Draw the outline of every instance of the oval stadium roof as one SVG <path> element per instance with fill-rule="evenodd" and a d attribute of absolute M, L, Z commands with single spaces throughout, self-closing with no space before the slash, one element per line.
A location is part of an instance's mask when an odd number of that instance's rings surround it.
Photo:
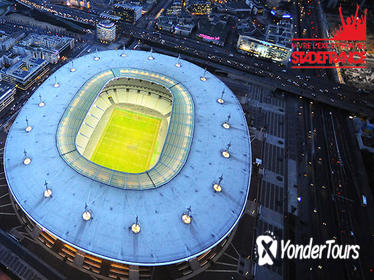
<path fill-rule="evenodd" d="M 238 222 L 246 203 L 251 172 L 251 149 L 248 129 L 242 109 L 234 94 L 218 79 L 198 66 L 180 59 L 181 67 L 176 67 L 177 58 L 153 53 L 154 60 L 148 59 L 150 53 L 130 50 L 122 57 L 123 51 L 107 51 L 87 55 L 74 60 L 75 71 L 71 71 L 72 66 L 69 62 L 53 74 L 38 88 L 21 110 L 9 132 L 4 151 L 4 164 L 6 176 L 11 193 L 24 212 L 42 228 L 63 241 L 81 250 L 100 257 L 119 262 L 137 265 L 158 265 L 175 263 L 192 258 L 215 246 L 228 235 Z M 192 143 L 184 165 L 173 178 L 157 188 L 141 190 L 124 189 L 113 187 L 81 174 L 67 164 L 58 151 L 56 135 L 59 123 L 74 96 L 87 81 L 99 73 L 120 68 L 158 73 L 180 84 L 191 95 L 194 106 L 194 122 Z M 181 218 L 188 208 L 193 221 L 186 225 Z M 222 175 L 222 192 L 215 192 L 212 185 L 217 182 Z M 52 191 L 52 197 L 43 197 L 45 180 Z M 135 221 L 137 216 L 141 231 L 135 234 L 130 230 Z M 86 204 L 92 218 L 86 222 L 82 217 Z M 225 89 L 223 105 L 216 101 Z M 230 129 L 221 126 L 229 117 Z M 33 129 L 26 131 L 26 118 Z M 39 107 L 40 95 L 46 106 Z M 228 147 L 230 157 L 224 157 L 225 152 Z M 32 159 L 28 165 L 24 163 L 25 158 Z"/>

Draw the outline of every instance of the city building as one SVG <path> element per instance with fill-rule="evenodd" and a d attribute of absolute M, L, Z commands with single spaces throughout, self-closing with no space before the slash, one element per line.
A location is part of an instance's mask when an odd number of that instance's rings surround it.
<path fill-rule="evenodd" d="M 30 87 L 47 73 L 49 69 L 48 64 L 46 60 L 40 58 L 36 58 L 29 56 L 23 58 L 16 63 L 10 67 L 6 69 L 5 68 L 0 70 L 1 75 L 3 80 L 12 84 L 15 84 L 19 89 L 26 90 Z"/>
<path fill-rule="evenodd" d="M 259 57 L 271 59 L 276 62 L 280 62 L 284 64 L 288 64 L 292 51 L 292 39 L 294 34 L 293 27 L 293 22 L 292 18 L 282 18 L 278 20 L 276 24 L 271 24 L 272 20 L 269 20 L 265 15 L 260 17 L 256 17 L 253 21 L 247 20 L 246 22 L 242 22 L 236 27 L 239 33 L 239 37 L 237 43 L 237 48 L 239 52 L 253 55 Z"/>
<path fill-rule="evenodd" d="M 75 0 L 67 0 L 66 3 L 67 6 L 73 6 L 79 8 L 83 8 L 90 9 L 91 7 L 90 1 L 82 0 L 83 1 Z"/>
<path fill-rule="evenodd" d="M 210 42 L 217 45 L 223 46 L 225 42 L 227 34 L 227 22 L 223 20 L 221 20 L 217 17 L 210 17 L 209 19 L 205 18 L 199 19 L 197 27 L 198 25 L 196 36 L 201 39 L 205 41 Z"/>
<path fill-rule="evenodd" d="M 292 52 L 292 48 L 285 47 L 285 46 L 272 43 L 262 40 L 260 40 L 254 37 L 245 35 L 239 35 L 237 45 L 238 51 L 251 54 L 258 57 L 267 58 L 277 62 L 281 62 L 282 63 L 287 64 L 290 58 Z"/>
<path fill-rule="evenodd" d="M 209 15 L 211 12 L 211 2 L 207 0 L 188 0 L 186 6 L 188 11 L 193 15 Z"/>
<path fill-rule="evenodd" d="M 112 22 L 109 20 L 102 20 L 104 21 L 99 22 L 97 26 L 96 33 L 97 31 L 97 37 L 100 42 L 107 43 L 113 42 L 116 38 L 116 25 Z"/>
<path fill-rule="evenodd" d="M 210 267 L 228 249 L 247 204 L 252 168 L 252 151 L 245 115 L 235 95 L 222 81 L 200 67 L 184 60 L 156 53 L 128 50 L 115 50 L 90 54 L 74 59 L 75 71 L 71 71 L 71 64 L 66 64 L 50 76 L 35 92 L 21 110 L 9 131 L 4 149 L 4 172 L 17 216 L 38 243 L 60 260 L 98 279 L 154 279 L 153 273 L 163 265 L 175 279 L 191 278 Z M 143 172 L 127 172 L 108 167 L 108 163 L 94 163 L 92 146 L 103 132 L 100 128 L 105 126 L 116 105 L 135 114 L 132 122 L 149 114 L 153 123 L 157 118 L 160 128 L 156 140 L 159 144 L 154 147 L 157 152 Z M 144 147 L 137 145 L 124 145 L 130 154 L 139 148 L 141 153 Z M 135 162 L 148 162 L 142 157 L 132 157 Z M 25 177 L 30 179 L 25 189 Z M 44 106 L 39 105 L 41 95 Z M 27 116 L 29 126 L 24 122 Z"/>
<path fill-rule="evenodd" d="M 113 13 L 115 16 L 119 16 L 123 21 L 135 24 L 137 20 L 141 17 L 142 13 L 142 7 L 140 6 L 135 5 L 126 3 L 122 4 L 115 4 L 114 6 Z"/>
<path fill-rule="evenodd" d="M 11 34 L 7 34 L 4 32 L 0 31 L 0 52 L 2 51 L 6 51 L 11 50 L 16 43 L 20 40 L 25 37 L 25 33 L 21 32 L 17 32 L 10 35 Z"/>
<path fill-rule="evenodd" d="M 67 53 L 73 49 L 75 45 L 75 39 L 68 37 L 64 37 L 45 35 L 36 34 L 32 33 L 23 39 L 18 42 L 13 48 L 13 52 L 22 56 L 31 56 L 35 58 L 40 58 L 45 60 L 53 64 L 57 63 L 62 57 L 67 55 Z"/>
<path fill-rule="evenodd" d="M 181 14 L 182 10 L 182 4 L 181 0 L 174 0 L 173 2 L 166 11 L 166 15 L 177 15 Z"/>
<path fill-rule="evenodd" d="M 187 36 L 191 35 L 192 31 L 195 27 L 195 23 L 192 17 L 188 14 L 183 13 L 177 16 L 173 15 L 165 16 L 161 16 L 155 21 L 155 25 L 157 29 L 172 33 L 179 34 L 177 35 Z"/>
<path fill-rule="evenodd" d="M 16 86 L 2 81 L 0 81 L 0 112 L 2 111 L 14 100 L 14 96 L 16 92 Z"/>

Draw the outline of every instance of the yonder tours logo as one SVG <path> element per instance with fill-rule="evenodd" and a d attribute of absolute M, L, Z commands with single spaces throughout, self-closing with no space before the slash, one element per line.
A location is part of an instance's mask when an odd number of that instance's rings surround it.
<path fill-rule="evenodd" d="M 283 240 L 279 241 L 271 234 L 266 233 L 263 235 L 259 235 L 256 239 L 256 246 L 258 262 L 258 265 L 273 265 L 277 259 L 297 259 L 301 260 L 312 259 L 355 259 L 359 258 L 360 245 L 353 245 L 345 244 L 347 245 L 336 244 L 336 240 L 332 239 L 330 240 L 326 240 L 324 244 L 314 244 L 313 238 L 310 238 L 308 244 L 294 244 L 289 240 L 285 241 Z"/>

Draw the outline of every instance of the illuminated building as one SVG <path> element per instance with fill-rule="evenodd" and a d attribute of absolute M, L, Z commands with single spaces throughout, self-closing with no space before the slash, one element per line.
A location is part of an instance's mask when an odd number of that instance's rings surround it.
<path fill-rule="evenodd" d="M 30 88 L 33 84 L 47 73 L 49 69 L 47 61 L 40 58 L 35 58 L 28 56 L 13 65 L 7 69 L 2 69 L 1 72 L 3 80 L 8 82 L 12 84 L 16 84 L 17 88 L 24 90 Z"/>
<path fill-rule="evenodd" d="M 90 9 L 91 8 L 90 1 L 82 0 L 84 1 L 74 0 L 67 0 L 66 3 L 67 6 L 74 6 L 74 7 Z"/>
<path fill-rule="evenodd" d="M 154 270 L 163 269 L 172 275 L 172 279 L 190 278 L 207 269 L 223 254 L 230 244 L 240 219 L 246 207 L 250 186 L 252 154 L 249 133 L 245 116 L 238 100 L 229 88 L 220 80 L 200 67 L 184 60 L 156 53 L 128 50 L 110 50 L 82 56 L 74 60 L 75 71 L 71 71 L 71 63 L 66 64 L 51 75 L 35 92 L 21 110 L 9 131 L 4 149 L 4 171 L 13 205 L 17 216 L 34 239 L 56 258 L 98 279 L 152 279 Z M 140 173 L 126 173 L 93 163 L 85 154 L 89 140 L 100 135 L 96 130 L 99 122 L 107 120 L 104 115 L 113 104 L 125 103 L 132 108 L 142 110 L 152 110 L 168 123 L 164 143 L 158 160 L 152 168 Z M 40 95 L 43 99 L 45 106 L 39 107 Z M 26 130 L 26 116 L 32 129 Z M 229 116 L 230 126 L 223 127 Z M 218 102 L 221 97 L 225 102 Z"/>
<path fill-rule="evenodd" d="M 277 62 L 281 62 L 285 64 L 288 63 L 290 57 L 292 52 L 292 48 L 286 47 L 285 46 L 257 39 L 257 38 L 245 35 L 240 35 L 237 43 L 237 47 L 240 52 L 247 53 L 251 54 L 258 57 L 267 58 L 273 60 Z"/>
<path fill-rule="evenodd" d="M 56 63 L 65 55 L 74 48 L 75 42 L 74 38 L 66 37 L 61 37 L 57 36 L 45 35 L 36 34 L 32 33 L 25 38 L 18 42 L 13 48 L 14 52 L 23 56 L 27 56 L 29 55 L 35 58 L 40 58 L 45 60 L 51 63 Z"/>
<path fill-rule="evenodd" d="M 211 2 L 207 0 L 189 0 L 187 4 L 187 8 L 189 12 L 193 15 L 209 15 L 211 12 Z"/>
<path fill-rule="evenodd" d="M 96 31 L 97 31 L 97 39 L 104 43 L 108 43 L 114 41 L 116 38 L 116 25 L 112 22 L 108 20 L 104 20 L 98 23 Z"/>
<path fill-rule="evenodd" d="M 14 96 L 16 92 L 16 88 L 15 85 L 13 85 L 0 81 L 0 111 L 1 111 L 5 108 L 14 100 Z"/>
<path fill-rule="evenodd" d="M 141 17 L 142 13 L 142 7 L 140 6 L 129 4 L 115 4 L 114 6 L 113 13 L 115 16 L 119 16 L 123 21 L 135 24 L 137 20 Z"/>
<path fill-rule="evenodd" d="M 174 0 L 174 1 L 168 9 L 167 8 L 166 14 L 169 15 L 179 15 L 182 11 L 182 4 L 180 0 Z"/>

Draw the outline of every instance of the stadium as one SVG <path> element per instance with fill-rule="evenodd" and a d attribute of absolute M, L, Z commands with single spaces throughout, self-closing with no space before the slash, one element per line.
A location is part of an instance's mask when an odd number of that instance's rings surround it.
<path fill-rule="evenodd" d="M 229 88 L 212 74 L 197 66 L 181 59 L 150 52 L 114 50 L 89 54 L 64 65 L 42 84 L 23 107 L 9 131 L 4 150 L 4 169 L 16 213 L 31 235 L 57 258 L 100 279 L 151 279 L 156 267 L 165 265 L 174 279 L 188 279 L 209 267 L 228 246 L 245 207 L 250 186 L 251 166 L 251 151 L 248 127 L 240 104 Z"/>

